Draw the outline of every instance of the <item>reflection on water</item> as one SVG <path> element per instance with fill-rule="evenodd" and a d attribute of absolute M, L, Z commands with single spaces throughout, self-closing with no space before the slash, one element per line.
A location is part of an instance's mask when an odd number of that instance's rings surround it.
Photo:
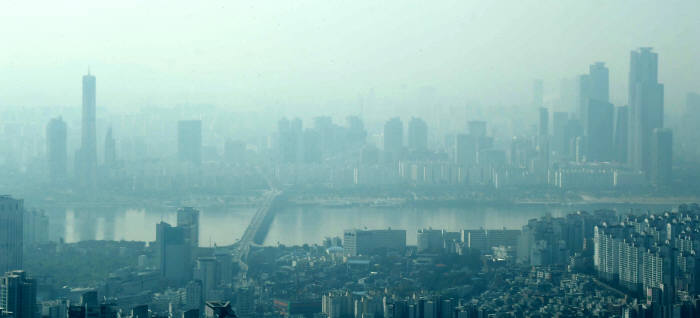
<path fill-rule="evenodd" d="M 117 240 L 154 241 L 156 224 L 161 221 L 176 225 L 177 216 L 175 209 L 165 208 L 160 209 L 156 208 L 147 209 L 141 208 L 102 208 L 82 209 L 71 208 L 55 213 L 50 213 L 52 228 L 50 239 L 55 240 L 63 238 L 67 243 L 88 240 Z M 246 208 L 237 208 L 200 210 L 200 246 L 209 246 L 214 244 L 227 245 L 234 243 L 242 234 L 255 211 L 254 207 Z"/>
<path fill-rule="evenodd" d="M 611 205 L 590 205 L 573 207 L 525 206 L 490 206 L 438 207 L 378 208 L 356 207 L 351 208 L 295 207 L 278 212 L 270 228 L 265 244 L 272 245 L 279 243 L 287 245 L 295 245 L 321 243 L 324 237 L 342 236 L 344 229 L 361 228 L 380 229 L 388 227 L 407 230 L 407 244 L 416 245 L 416 230 L 423 228 L 446 229 L 452 231 L 463 229 L 499 229 L 505 227 L 511 229 L 520 229 L 531 219 L 549 214 L 555 217 L 562 216 L 580 209 L 590 211 L 603 208 L 613 209 L 619 212 L 627 212 L 631 208 L 637 210 L 644 206 L 621 204 Z M 668 208 L 665 206 L 654 206 L 654 210 Z"/>
<path fill-rule="evenodd" d="M 407 230 L 407 244 L 416 244 L 416 231 L 422 228 L 447 229 L 451 231 L 479 228 L 493 229 L 500 228 L 520 229 L 529 219 L 541 217 L 547 213 L 557 217 L 580 209 L 590 211 L 602 208 L 614 209 L 620 212 L 627 212 L 631 209 L 648 209 L 658 212 L 671 207 L 662 205 L 650 206 L 625 204 L 568 206 L 497 206 L 375 208 L 361 207 L 337 208 L 305 206 L 288 208 L 277 212 L 265 242 L 266 245 L 284 244 L 293 245 L 320 243 L 324 237 L 341 236 L 345 229 L 358 228 L 391 228 Z M 101 207 L 97 209 L 67 209 L 49 214 L 51 219 L 51 240 L 63 238 L 67 243 L 85 240 L 121 240 L 154 241 L 156 224 L 161 221 L 176 225 L 176 210 L 172 208 L 149 208 Z M 200 246 L 231 245 L 241 237 L 255 211 L 255 206 L 200 210 Z"/>

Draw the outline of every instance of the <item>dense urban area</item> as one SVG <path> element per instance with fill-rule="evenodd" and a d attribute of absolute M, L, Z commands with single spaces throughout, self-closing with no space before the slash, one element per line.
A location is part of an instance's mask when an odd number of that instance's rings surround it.
<path fill-rule="evenodd" d="M 0 318 L 447 318 L 568 317 L 683 318 L 700 317 L 700 111 L 700 93 L 665 87 L 663 51 L 637 44 L 623 52 L 630 69 L 615 68 L 592 57 L 556 85 L 529 75 L 529 98 L 514 105 L 442 98 L 438 87 L 427 85 L 401 86 L 400 98 L 391 100 L 372 88 L 359 94 L 347 109 L 310 112 L 285 108 L 283 98 L 264 106 L 236 109 L 185 101 L 177 105 L 111 109 L 98 102 L 98 67 L 88 68 L 81 78 L 48 79 L 82 85 L 82 107 L 9 105 L 0 91 Z M 683 102 L 668 114 L 668 90 Z M 624 77 L 627 91 L 613 91 L 612 78 Z M 174 58 L 166 65 L 178 68 Z"/>

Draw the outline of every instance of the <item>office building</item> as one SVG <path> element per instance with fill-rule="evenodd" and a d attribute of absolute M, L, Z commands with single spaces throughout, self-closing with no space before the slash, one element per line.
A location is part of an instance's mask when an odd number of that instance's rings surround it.
<path fill-rule="evenodd" d="M 599 101 L 609 102 L 609 71 L 604 62 L 596 62 L 589 66 L 590 85 L 588 86 L 589 90 L 588 93 L 587 98 Z"/>
<path fill-rule="evenodd" d="M 403 251 L 406 246 L 406 230 L 397 230 L 387 229 L 385 230 L 348 230 L 344 231 L 343 246 L 345 254 L 349 256 L 366 255 L 381 251 Z"/>
<path fill-rule="evenodd" d="M 428 135 L 428 129 L 427 125 L 423 119 L 414 117 L 409 121 L 408 132 L 408 146 L 410 150 L 415 151 L 427 151 Z"/>
<path fill-rule="evenodd" d="M 4 276 L 0 277 L 0 308 L 12 313 L 12 318 L 35 318 L 37 313 L 36 304 L 36 281 L 28 276 L 26 272 L 19 270 L 6 272 Z"/>
<path fill-rule="evenodd" d="M 68 318 L 68 311 L 69 301 L 66 299 L 58 299 L 60 300 L 44 301 L 41 303 L 42 307 L 42 317 L 53 318 Z"/>
<path fill-rule="evenodd" d="M 159 258 L 159 268 L 161 273 L 161 277 L 165 278 L 167 281 L 175 283 L 183 283 L 189 279 L 192 273 L 191 262 L 191 248 L 190 244 L 186 239 L 189 233 L 185 228 L 177 227 L 172 227 L 169 223 L 161 222 L 156 225 L 156 241 Z"/>
<path fill-rule="evenodd" d="M 23 251 L 23 217 L 24 211 L 23 200 L 18 200 L 6 195 L 0 195 L 0 272 L 5 273 L 14 270 L 22 269 Z"/>
<path fill-rule="evenodd" d="M 218 261 L 213 257 L 201 257 L 197 259 L 196 266 L 196 277 L 202 284 L 202 294 L 205 300 L 219 300 L 214 298 L 214 290 L 218 287 L 220 282 L 219 267 Z"/>
<path fill-rule="evenodd" d="M 46 149 L 46 155 L 48 164 L 49 178 L 51 182 L 55 184 L 65 181 L 67 165 L 67 128 L 66 124 L 61 117 L 50 119 L 46 129 L 46 140 L 47 144 Z"/>
<path fill-rule="evenodd" d="M 183 228 L 186 233 L 185 239 L 192 249 L 195 249 L 199 247 L 199 227 L 200 211 L 192 207 L 183 207 L 177 210 L 177 227 Z"/>
<path fill-rule="evenodd" d="M 399 117 L 395 117 L 386 122 L 384 126 L 384 134 L 383 138 L 384 144 L 385 162 L 396 162 L 401 159 L 401 157 L 403 150 L 403 124 Z"/>
<path fill-rule="evenodd" d="M 85 318 L 100 318 L 100 308 L 98 300 L 98 295 L 96 290 L 89 290 L 81 294 L 80 301 L 80 305 L 84 308 L 85 312 Z"/>
<path fill-rule="evenodd" d="M 604 162 L 613 160 L 613 136 L 614 106 L 607 102 L 593 99 L 589 99 L 586 109 L 587 113 L 586 117 L 595 120 L 588 120 L 586 129 L 586 145 L 585 154 L 587 161 L 598 162 Z"/>
<path fill-rule="evenodd" d="M 629 78 L 629 127 L 628 158 L 628 162 L 633 169 L 645 172 L 648 177 L 651 164 L 651 142 L 653 130 L 657 128 L 663 128 L 664 98 L 664 86 L 658 82 L 658 55 L 650 48 L 644 47 L 631 52 Z"/>
<path fill-rule="evenodd" d="M 75 173 L 80 184 L 84 186 L 94 186 L 96 179 L 97 157 L 96 124 L 96 78 L 88 72 L 88 74 L 83 76 L 82 81 L 82 115 L 81 138 L 81 145 L 76 155 L 75 161 L 76 163 Z"/>
<path fill-rule="evenodd" d="M 609 71 L 603 62 L 597 62 L 589 66 L 589 74 L 580 75 L 578 79 L 578 99 L 579 106 L 577 114 L 579 118 L 585 126 L 587 123 L 587 108 L 589 100 L 595 100 L 605 102 L 609 102 Z"/>
<path fill-rule="evenodd" d="M 672 179 L 672 147 L 673 135 L 671 129 L 661 129 L 657 128 L 652 132 L 651 151 L 650 180 L 656 184 L 663 185 L 671 183 Z"/>
<path fill-rule="evenodd" d="M 180 161 L 188 162 L 196 165 L 200 165 L 202 160 L 202 124 L 201 120 L 182 120 L 178 122 L 178 157 Z"/>
<path fill-rule="evenodd" d="M 603 62 L 597 62 L 589 66 L 589 73 L 579 77 L 579 108 L 578 115 L 579 119 L 583 125 L 583 134 L 581 140 L 583 143 L 583 149 L 579 149 L 579 157 L 582 159 L 585 155 L 586 161 L 608 161 L 612 159 L 613 126 L 613 106 L 609 104 L 609 71 Z M 605 138 L 601 143 L 601 138 Z M 608 134 L 610 140 L 608 143 Z"/>
<path fill-rule="evenodd" d="M 201 280 L 192 280 L 187 283 L 185 287 L 185 302 L 184 307 L 187 309 L 198 309 L 201 313 L 204 309 L 204 300 L 203 289 Z"/>

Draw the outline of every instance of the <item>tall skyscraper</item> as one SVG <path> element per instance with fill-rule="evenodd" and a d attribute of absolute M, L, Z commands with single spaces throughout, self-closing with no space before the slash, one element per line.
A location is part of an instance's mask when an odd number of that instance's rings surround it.
<path fill-rule="evenodd" d="M 408 143 L 409 149 L 417 151 L 427 151 L 428 133 L 428 129 L 427 125 L 423 119 L 419 118 L 413 117 L 409 123 L 408 132 Z"/>
<path fill-rule="evenodd" d="M 76 175 L 81 183 L 88 186 L 94 185 L 95 181 L 97 161 L 96 123 L 96 78 L 88 72 L 88 74 L 83 76 L 82 81 L 82 116 L 81 139 L 81 146 L 76 159 Z"/>
<path fill-rule="evenodd" d="M 651 148 L 650 171 L 650 178 L 655 184 L 662 185 L 671 183 L 672 179 L 672 145 L 673 135 L 671 129 L 664 129 L 656 128 L 652 133 Z"/>
<path fill-rule="evenodd" d="M 52 183 L 58 183 L 64 180 L 66 176 L 67 160 L 67 128 L 66 124 L 61 117 L 50 119 L 46 129 L 46 136 L 47 144 L 46 153 L 49 173 L 49 177 Z"/>
<path fill-rule="evenodd" d="M 588 98 L 600 101 L 609 102 L 609 71 L 604 62 L 596 62 L 589 66 L 590 86 L 589 84 Z"/>
<path fill-rule="evenodd" d="M 13 313 L 12 318 L 35 318 L 37 313 L 36 306 L 36 283 L 34 279 L 29 278 L 27 274 L 22 269 L 8 272 L 0 278 L 0 308 Z"/>
<path fill-rule="evenodd" d="M 616 115 L 614 135 L 614 146 L 615 160 L 620 163 L 626 163 L 628 154 L 627 155 L 628 147 L 628 136 L 629 130 L 628 126 L 629 114 L 629 106 L 622 106 L 616 108 Z"/>
<path fill-rule="evenodd" d="M 588 124 L 587 119 L 587 108 L 590 100 L 609 102 L 609 71 L 603 62 L 597 62 L 589 66 L 589 73 L 579 76 L 579 89 L 578 93 L 579 99 L 579 105 L 578 116 L 585 128 Z"/>
<path fill-rule="evenodd" d="M 0 195 L 0 272 L 5 273 L 14 270 L 22 269 L 23 253 L 23 217 L 24 211 L 23 200 L 14 199 L 10 196 Z"/>
<path fill-rule="evenodd" d="M 651 165 L 651 141 L 653 129 L 663 128 L 664 98 L 664 90 L 663 85 L 658 83 L 658 55 L 647 46 L 631 52 L 629 79 L 629 102 L 630 112 L 629 123 L 628 162 L 632 168 L 648 173 Z"/>
<path fill-rule="evenodd" d="M 178 122 L 178 156 L 179 160 L 191 163 L 197 165 L 201 165 L 202 143 L 202 124 L 201 120 L 182 120 Z"/>
<path fill-rule="evenodd" d="M 192 248 L 199 248 L 199 223 L 200 211 L 192 207 L 183 207 L 177 210 L 177 226 L 185 229 L 186 235 L 186 239 Z"/>
<path fill-rule="evenodd" d="M 579 117 L 583 125 L 583 153 L 588 161 L 608 161 L 612 159 L 612 149 L 614 121 L 614 114 L 613 107 L 609 102 L 609 71 L 603 62 L 597 62 L 589 66 L 589 74 L 580 76 L 579 89 Z"/>
<path fill-rule="evenodd" d="M 107 132 L 105 136 L 104 149 L 104 162 L 106 166 L 113 166 L 116 162 L 116 142 L 113 136 L 113 132 L 111 126 Z"/>
<path fill-rule="evenodd" d="M 162 277 L 170 282 L 179 283 L 183 283 L 191 278 L 192 269 L 191 264 L 190 245 L 186 240 L 187 232 L 184 228 L 178 227 L 172 227 L 169 223 L 161 222 L 156 225 L 156 241 L 159 258 L 159 267 Z"/>
<path fill-rule="evenodd" d="M 403 149 L 403 124 L 400 118 L 396 117 L 386 122 L 384 126 L 384 137 L 383 135 L 384 144 L 385 160 L 388 162 L 395 162 L 399 160 L 401 156 Z"/>
<path fill-rule="evenodd" d="M 585 152 L 587 160 L 596 162 L 611 161 L 613 158 L 613 128 L 614 106 L 607 102 L 593 99 L 589 99 L 588 104 L 586 117 L 590 119 L 587 123 L 586 147 Z"/>

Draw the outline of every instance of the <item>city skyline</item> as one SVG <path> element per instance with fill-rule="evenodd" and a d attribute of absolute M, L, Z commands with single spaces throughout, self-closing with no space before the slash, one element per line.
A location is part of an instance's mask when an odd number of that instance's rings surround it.
<path fill-rule="evenodd" d="M 220 10 L 177 3 L 167 8 L 159 8 L 157 4 L 146 4 L 143 12 L 164 10 L 155 19 L 173 30 L 171 34 L 154 27 L 135 29 L 136 25 L 113 29 L 105 22 L 124 19 L 147 25 L 155 21 L 141 12 L 108 11 L 108 5 L 94 4 L 83 8 L 50 4 L 30 8 L 23 4 L 10 4 L 1 29 L 15 29 L 21 18 L 37 22 L 43 18 L 55 22 L 55 31 L 76 44 L 74 49 L 63 48 L 54 52 L 55 58 L 64 62 L 47 74 L 47 66 L 28 51 L 32 45 L 9 46 L 3 67 L 14 74 L 15 82 L 0 77 L 0 81 L 7 89 L 0 97 L 3 106 L 42 105 L 75 105 L 74 84 L 60 79 L 75 76 L 89 65 L 104 78 L 101 93 L 106 107 L 126 110 L 150 105 L 163 106 L 182 102 L 216 104 L 231 109 L 252 109 L 261 106 L 321 109 L 336 99 L 350 103 L 374 90 L 376 99 L 405 101 L 407 91 L 430 87 L 449 100 L 477 100 L 485 104 L 529 104 L 531 78 L 542 78 L 545 83 L 545 100 L 552 101 L 560 80 L 585 71 L 591 61 L 605 61 L 611 71 L 611 101 L 618 106 L 626 103 L 628 60 L 624 55 L 631 47 L 650 46 L 662 54 L 660 80 L 669 86 L 667 103 L 672 114 L 680 109 L 686 92 L 698 90 L 693 77 L 699 66 L 684 63 L 693 60 L 694 44 L 700 29 L 690 13 L 698 10 L 696 3 L 689 1 L 659 8 L 649 2 L 635 5 L 635 14 L 626 16 L 629 4 L 597 1 L 548 4 L 534 3 L 500 4 L 448 2 L 428 5 L 415 3 L 398 16 L 388 14 L 397 3 L 341 5 L 301 3 L 281 5 L 265 4 L 221 4 Z M 409 48 L 394 61 L 386 61 L 394 50 L 386 50 L 398 43 L 392 37 L 406 39 L 401 43 Z M 50 32 L 42 31 L 36 23 L 25 31 L 51 44 L 54 40 Z M 228 33 L 238 35 L 242 40 L 226 40 L 214 48 L 208 40 Z M 333 41 L 323 44 L 329 31 L 344 35 L 346 44 Z M 93 13 L 71 20 L 61 17 L 69 10 Z M 423 12 L 443 15 L 439 22 L 419 18 Z M 191 49 L 174 52 L 171 48 L 185 43 L 208 50 Z M 296 20 L 297 12 L 320 13 L 312 19 Z M 353 37 L 353 30 L 373 30 L 377 30 L 362 37 Z M 359 21 L 350 18 L 366 10 L 374 12 Z M 311 36 L 295 42 L 291 36 L 304 31 Z M 144 44 L 146 36 L 154 37 L 145 51 L 136 49 Z M 96 45 L 85 46 L 80 39 L 90 37 Z M 360 57 L 370 64 L 357 70 Z M 418 73 L 436 80 L 415 80 Z M 30 80 L 39 81 L 36 85 L 17 85 Z M 16 34 L 8 33 L 9 38 L 22 43 Z M 505 88 L 511 88 L 512 95 L 499 94 Z M 240 19 L 223 20 L 225 15 L 235 15 Z M 315 87 L 330 94 L 313 94 Z M 215 63 L 203 63 L 198 54 Z M 559 23 L 565 27 L 540 27 Z M 267 44 L 259 42 L 258 38 L 268 38 Z M 300 81 L 302 75 L 315 80 Z M 362 52 L 348 57 L 348 51 Z M 177 25 L 169 17 L 179 17 Z M 281 98 L 265 98 L 270 93 Z M 340 74 L 355 74 L 350 79 Z M 284 15 L 286 9 L 296 14 Z"/>
<path fill-rule="evenodd" d="M 289 2 L 223 1 L 73 2 L 0 3 L 0 34 L 7 45 L 0 58 L 0 318 L 534 318 L 545 317 L 700 318 L 700 190 L 700 65 L 696 56 L 700 49 L 700 2 L 528 0 L 514 2 L 397 0 L 340 2 L 305 0 Z"/>

